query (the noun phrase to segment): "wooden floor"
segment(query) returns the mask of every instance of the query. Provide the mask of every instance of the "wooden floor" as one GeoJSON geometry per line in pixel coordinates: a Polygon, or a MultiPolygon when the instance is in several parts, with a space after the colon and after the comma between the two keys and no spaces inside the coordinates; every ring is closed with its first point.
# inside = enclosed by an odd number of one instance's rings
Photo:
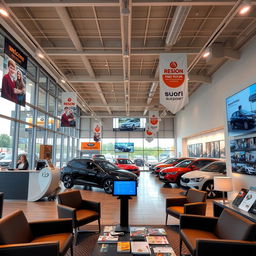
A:
{"type": "MultiPolygon", "coordinates": [[[[139,179],[138,196],[129,201],[129,220],[130,224],[155,225],[163,225],[165,222],[165,198],[171,197],[180,196],[181,189],[177,188],[165,187],[157,178],[149,172],[141,172],[141,175],[139,179]]],[[[4,216],[18,209],[23,210],[29,221],[50,219],[57,218],[56,202],[50,202],[46,201],[34,202],[6,200],[4,200],[4,205],[3,214],[4,216]]],[[[102,225],[119,224],[119,200],[111,195],[104,193],[103,189],[93,188],[90,190],[81,190],[83,197],[89,200],[101,202],[101,208],[102,216],[101,221],[102,225]]],[[[207,215],[212,216],[212,200],[207,200],[207,215]]],[[[169,219],[168,224],[178,224],[178,220],[170,216],[169,219]]],[[[96,222],[92,224],[96,225],[96,222]]]]}

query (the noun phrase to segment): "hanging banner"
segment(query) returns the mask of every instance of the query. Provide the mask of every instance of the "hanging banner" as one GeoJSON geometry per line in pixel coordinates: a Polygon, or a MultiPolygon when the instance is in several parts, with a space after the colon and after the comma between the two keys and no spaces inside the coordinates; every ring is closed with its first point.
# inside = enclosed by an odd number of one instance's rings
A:
{"type": "Polygon", "coordinates": [[[72,92],[63,92],[62,95],[62,100],[63,112],[61,116],[61,126],[64,127],[75,127],[76,125],[77,104],[77,97],[76,93],[72,92]]]}
{"type": "Polygon", "coordinates": [[[145,137],[146,141],[150,142],[148,143],[152,142],[156,135],[155,131],[151,130],[150,127],[149,123],[147,123],[145,129],[145,137]]]}
{"type": "Polygon", "coordinates": [[[81,150],[87,150],[96,151],[100,151],[101,147],[101,146],[100,142],[81,142],[80,146],[81,148],[81,150]]]}
{"type": "Polygon", "coordinates": [[[93,138],[95,142],[96,140],[96,142],[101,140],[101,129],[102,131],[101,126],[101,124],[99,122],[95,122],[94,125],[93,129],[93,133],[94,137],[93,138]]]}
{"type": "Polygon", "coordinates": [[[156,132],[158,132],[159,128],[159,123],[160,119],[159,116],[159,112],[157,111],[149,111],[149,122],[150,130],[152,130],[156,132]]]}
{"type": "Polygon", "coordinates": [[[4,50],[5,54],[3,66],[3,76],[1,86],[1,97],[2,97],[15,103],[20,105],[25,106],[26,98],[26,75],[27,61],[27,57],[13,44],[7,39],[5,39],[5,45],[4,50]]]}
{"type": "Polygon", "coordinates": [[[174,114],[183,108],[188,102],[188,85],[187,62],[187,58],[186,54],[180,53],[163,53],[165,54],[160,54],[159,67],[160,91],[160,104],[161,104],[174,114]]]}

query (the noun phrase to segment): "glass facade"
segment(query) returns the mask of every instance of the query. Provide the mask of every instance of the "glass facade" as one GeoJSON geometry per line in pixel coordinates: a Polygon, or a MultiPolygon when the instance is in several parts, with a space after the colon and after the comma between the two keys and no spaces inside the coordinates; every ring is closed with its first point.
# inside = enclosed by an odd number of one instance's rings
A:
{"type": "MultiPolygon", "coordinates": [[[[6,167],[15,168],[19,154],[26,154],[29,162],[29,169],[34,169],[36,162],[40,156],[40,145],[46,144],[53,146],[53,164],[59,168],[72,158],[78,155],[78,139],[80,134],[79,125],[79,108],[78,111],[78,120],[76,128],[64,128],[60,127],[60,116],[62,111],[61,98],[61,93],[63,90],[41,67],[34,62],[32,58],[28,57],[26,77],[26,103],[25,107],[16,104],[10,101],[0,97],[0,102],[1,106],[0,111],[0,159],[6,160],[6,165],[1,167],[6,167]]],[[[0,57],[0,82],[4,73],[4,59],[5,55],[1,52],[0,57]]],[[[6,36],[4,31],[0,30],[0,38],[2,39],[6,36]]],[[[9,37],[7,38],[12,41],[9,37]]]]}

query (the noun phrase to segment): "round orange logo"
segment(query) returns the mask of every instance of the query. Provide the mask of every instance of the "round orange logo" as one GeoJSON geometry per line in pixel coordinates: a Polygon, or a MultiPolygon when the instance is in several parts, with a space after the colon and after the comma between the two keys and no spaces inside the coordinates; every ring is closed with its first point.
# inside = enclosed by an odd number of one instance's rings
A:
{"type": "Polygon", "coordinates": [[[147,135],[151,136],[153,133],[150,131],[148,130],[146,131],[147,135]]]}
{"type": "Polygon", "coordinates": [[[156,125],[158,122],[158,118],[153,115],[151,119],[150,118],[150,122],[152,125],[156,125]]]}
{"type": "Polygon", "coordinates": [[[170,65],[171,68],[176,68],[178,66],[177,62],[171,62],[170,65]]]}
{"type": "Polygon", "coordinates": [[[180,86],[184,83],[185,77],[185,75],[183,74],[164,74],[163,73],[162,78],[164,82],[167,86],[172,88],[176,88],[180,86]]]}
{"type": "Polygon", "coordinates": [[[97,125],[95,128],[95,132],[100,132],[100,127],[97,125]]]}

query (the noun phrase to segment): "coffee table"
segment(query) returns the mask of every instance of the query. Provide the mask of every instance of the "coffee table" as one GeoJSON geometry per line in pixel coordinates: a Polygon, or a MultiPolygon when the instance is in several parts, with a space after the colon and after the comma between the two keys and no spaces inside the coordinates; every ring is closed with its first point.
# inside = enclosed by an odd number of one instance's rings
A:
{"type": "MultiPolygon", "coordinates": [[[[108,243],[108,245],[107,252],[101,252],[102,243],[96,243],[95,247],[92,254],[94,256],[123,256],[134,255],[130,252],[131,253],[123,253],[117,252],[117,243],[108,243]]],[[[130,241],[130,233],[126,233],[125,235],[121,236],[119,236],[119,240],[117,241],[130,241]]],[[[170,246],[170,244],[168,245],[153,245],[149,247],[153,247],[151,248],[160,246],[162,247],[166,246],[170,246]]],[[[170,238],[167,236],[168,241],[170,242],[170,238]]],[[[152,250],[152,253],[149,255],[155,255],[152,250]]],[[[149,226],[144,226],[147,228],[149,228],[149,226]]],[[[103,231],[102,233],[99,235],[103,235],[103,231]]],[[[156,228],[156,226],[153,227],[156,228]]]]}

